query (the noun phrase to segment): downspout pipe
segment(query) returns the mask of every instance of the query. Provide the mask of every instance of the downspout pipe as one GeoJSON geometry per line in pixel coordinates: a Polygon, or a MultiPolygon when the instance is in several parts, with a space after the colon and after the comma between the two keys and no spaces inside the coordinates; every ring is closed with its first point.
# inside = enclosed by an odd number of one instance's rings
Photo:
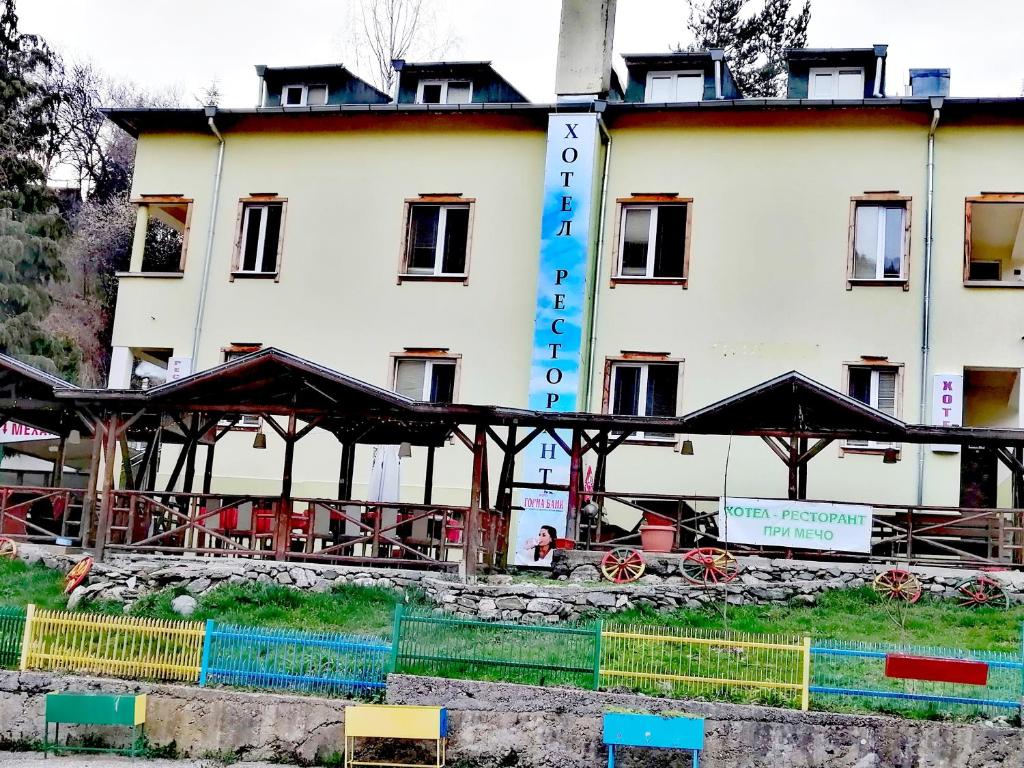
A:
{"type": "Polygon", "coordinates": [[[192,371],[196,371],[198,353],[207,296],[210,268],[216,228],[216,220],[222,176],[225,142],[223,137],[216,125],[214,120],[217,110],[216,106],[206,106],[205,111],[209,128],[219,143],[216,169],[213,182],[213,194],[210,207],[210,218],[203,264],[202,278],[193,332],[192,359],[192,371]]]}
{"type": "MultiPolygon", "coordinates": [[[[940,118],[940,112],[943,102],[942,97],[933,97],[930,101],[932,116],[928,134],[926,176],[927,182],[925,218],[924,267],[922,309],[922,328],[920,366],[920,382],[919,423],[925,424],[927,420],[927,410],[929,398],[929,386],[931,305],[932,300],[931,293],[933,249],[934,197],[935,137],[940,118]]],[[[924,504],[924,485],[926,444],[920,443],[918,453],[917,484],[917,506],[924,504]]]]}
{"type": "Polygon", "coordinates": [[[600,287],[603,271],[603,257],[607,218],[606,210],[609,173],[612,150],[612,138],[604,123],[600,110],[597,114],[597,124],[606,144],[602,174],[594,278],[591,288],[591,309],[589,321],[589,352],[585,386],[584,411],[590,411],[596,358],[597,323],[601,291],[600,287]]]}

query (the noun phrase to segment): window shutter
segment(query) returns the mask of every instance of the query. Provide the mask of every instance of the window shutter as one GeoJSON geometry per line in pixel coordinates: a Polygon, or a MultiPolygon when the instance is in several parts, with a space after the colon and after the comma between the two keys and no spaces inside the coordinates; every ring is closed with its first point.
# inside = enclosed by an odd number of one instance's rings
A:
{"type": "Polygon", "coordinates": [[[896,406],[896,372],[889,370],[878,371],[878,384],[877,409],[887,414],[895,416],[896,406]]]}
{"type": "Polygon", "coordinates": [[[419,360],[406,359],[397,361],[395,381],[395,391],[399,394],[408,398],[419,401],[423,399],[425,368],[425,361],[419,360]]]}

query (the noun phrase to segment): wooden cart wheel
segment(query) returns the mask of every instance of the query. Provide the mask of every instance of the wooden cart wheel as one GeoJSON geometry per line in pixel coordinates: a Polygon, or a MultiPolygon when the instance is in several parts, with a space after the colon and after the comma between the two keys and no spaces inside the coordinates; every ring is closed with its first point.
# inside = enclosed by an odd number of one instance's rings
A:
{"type": "Polygon", "coordinates": [[[1009,597],[1000,583],[987,576],[976,576],[963,581],[956,588],[959,603],[963,606],[972,608],[986,606],[1003,609],[1007,609],[1009,605],[1009,597]]]}
{"type": "Polygon", "coordinates": [[[703,547],[691,550],[684,555],[680,565],[682,574],[690,583],[707,586],[730,582],[735,579],[739,572],[739,568],[736,558],[726,550],[710,547],[703,547]]]}
{"type": "Polygon", "coordinates": [[[902,569],[891,569],[876,576],[873,582],[873,589],[877,595],[887,602],[895,602],[916,603],[921,596],[923,590],[922,585],[917,576],[910,572],[902,569]]]}
{"type": "Polygon", "coordinates": [[[87,556],[76,563],[68,573],[65,578],[64,594],[69,594],[83,582],[91,570],[94,561],[92,557],[87,556]]]}
{"type": "Polygon", "coordinates": [[[7,537],[0,537],[0,560],[7,559],[15,559],[17,555],[17,545],[15,541],[7,537]]]}
{"type": "Polygon", "coordinates": [[[600,569],[604,578],[615,583],[626,583],[635,581],[643,575],[646,565],[639,550],[627,547],[619,547],[606,552],[601,561],[600,569]]]}

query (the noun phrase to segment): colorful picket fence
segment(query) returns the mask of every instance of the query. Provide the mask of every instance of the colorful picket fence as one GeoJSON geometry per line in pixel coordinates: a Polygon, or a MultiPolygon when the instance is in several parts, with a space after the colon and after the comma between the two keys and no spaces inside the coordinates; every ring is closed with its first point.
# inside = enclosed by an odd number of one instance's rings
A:
{"type": "Polygon", "coordinates": [[[809,707],[810,657],[810,638],[773,635],[759,635],[675,627],[637,625],[633,626],[606,626],[601,633],[600,662],[600,685],[604,688],[623,686],[642,692],[679,697],[722,698],[732,701],[780,706],[797,706],[805,710],[809,707]]]}
{"type": "Polygon", "coordinates": [[[13,668],[18,666],[21,653],[21,645],[25,627],[26,613],[24,609],[16,607],[0,607],[0,668],[13,668]]]}
{"type": "Polygon", "coordinates": [[[1024,649],[1020,654],[891,644],[835,641],[822,641],[812,646],[813,672],[810,690],[818,701],[834,708],[866,708],[920,715],[960,712],[970,714],[995,714],[1018,710],[1024,703],[1024,649]]]}
{"type": "Polygon", "coordinates": [[[21,668],[110,675],[120,677],[188,682],[198,682],[205,627],[202,622],[174,621],[39,610],[30,604],[27,610],[24,638],[21,650],[21,668]]]}
{"type": "Polygon", "coordinates": [[[600,643],[601,623],[597,622],[582,624],[532,624],[464,619],[422,610],[411,610],[399,603],[394,616],[392,666],[395,671],[408,674],[512,682],[539,685],[567,684],[582,687],[597,687],[597,653],[600,643]]]}
{"type": "Polygon", "coordinates": [[[363,638],[325,632],[309,632],[281,629],[219,625],[211,619],[206,625],[199,680],[200,686],[215,683],[246,687],[300,690],[309,693],[350,695],[383,689],[391,661],[392,644],[380,638],[363,638]]]}

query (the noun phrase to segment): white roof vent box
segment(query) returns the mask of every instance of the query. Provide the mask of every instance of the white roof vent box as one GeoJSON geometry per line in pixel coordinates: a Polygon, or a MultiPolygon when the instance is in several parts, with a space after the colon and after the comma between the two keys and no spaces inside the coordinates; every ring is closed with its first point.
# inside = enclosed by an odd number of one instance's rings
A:
{"type": "Polygon", "coordinates": [[[950,69],[930,68],[926,69],[910,69],[910,95],[914,97],[945,97],[949,95],[950,87],[950,69]]]}

